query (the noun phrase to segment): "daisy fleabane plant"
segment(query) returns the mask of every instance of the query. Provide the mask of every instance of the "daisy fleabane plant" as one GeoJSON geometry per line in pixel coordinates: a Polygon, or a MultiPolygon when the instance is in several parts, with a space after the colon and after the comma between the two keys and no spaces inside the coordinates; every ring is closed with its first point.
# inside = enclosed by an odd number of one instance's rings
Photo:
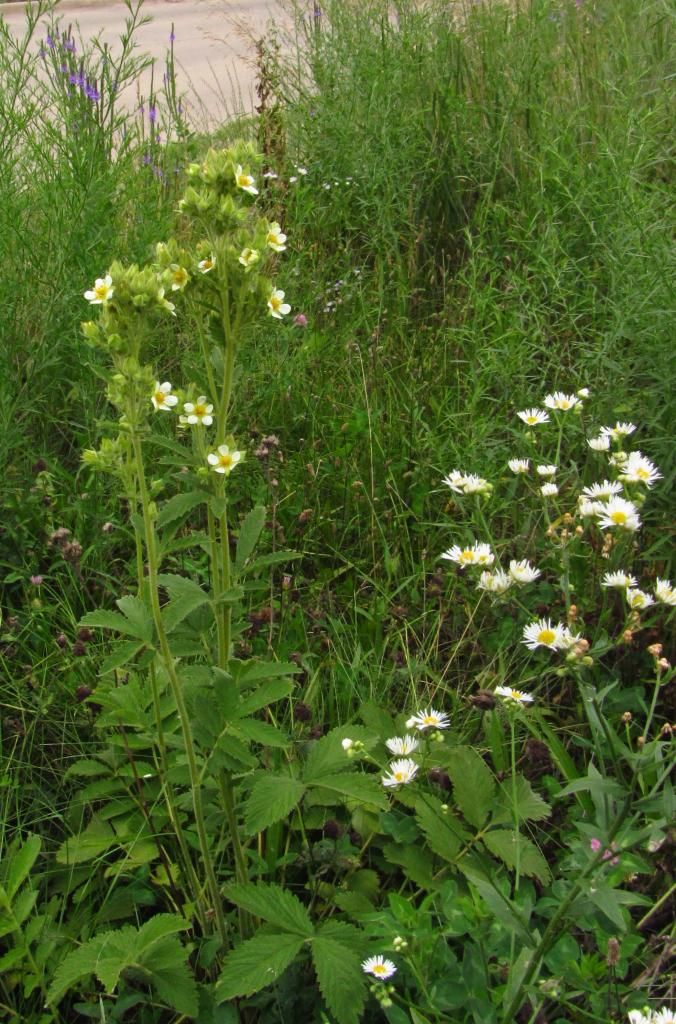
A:
{"type": "Polygon", "coordinates": [[[386,787],[391,788],[410,783],[416,776],[419,767],[416,762],[409,758],[403,758],[391,762],[389,766],[389,773],[382,777],[382,784],[386,787]]]}
{"type": "Polygon", "coordinates": [[[406,723],[406,728],[411,729],[415,728],[419,731],[425,731],[428,729],[433,729],[438,730],[450,727],[450,718],[446,713],[438,711],[431,707],[428,708],[410,717],[406,723]]]}
{"type": "Polygon", "coordinates": [[[363,973],[369,974],[380,980],[387,980],[395,974],[397,969],[393,962],[382,955],[378,955],[367,958],[361,965],[363,973]]]}
{"type": "Polygon", "coordinates": [[[554,650],[561,650],[565,645],[565,635],[564,628],[561,624],[553,625],[550,620],[543,618],[524,627],[523,632],[523,642],[530,650],[535,650],[539,647],[544,647],[554,650]]]}
{"type": "Polygon", "coordinates": [[[533,703],[534,697],[530,694],[526,692],[506,686],[499,686],[494,690],[495,694],[512,703],[523,705],[533,703]]]}
{"type": "Polygon", "coordinates": [[[487,566],[492,565],[494,561],[494,557],[489,544],[482,542],[475,542],[472,546],[462,547],[455,545],[442,554],[440,557],[447,560],[455,562],[460,568],[464,568],[468,566],[487,566]]]}
{"type": "Polygon", "coordinates": [[[543,410],[535,408],[532,408],[517,412],[517,416],[529,427],[533,427],[539,425],[549,422],[549,416],[547,412],[543,410]]]}
{"type": "Polygon", "coordinates": [[[575,395],[567,395],[558,391],[546,396],[544,400],[544,405],[548,408],[555,411],[568,411],[579,405],[581,400],[575,395]]]}
{"type": "Polygon", "coordinates": [[[402,737],[393,737],[385,741],[388,749],[392,754],[403,756],[413,753],[419,748],[419,742],[414,736],[406,735],[402,737]]]}

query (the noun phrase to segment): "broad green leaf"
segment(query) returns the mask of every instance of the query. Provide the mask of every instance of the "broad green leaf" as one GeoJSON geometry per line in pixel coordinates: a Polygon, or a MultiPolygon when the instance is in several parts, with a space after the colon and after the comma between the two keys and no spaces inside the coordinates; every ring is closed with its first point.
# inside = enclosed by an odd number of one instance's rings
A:
{"type": "Polygon", "coordinates": [[[147,643],[135,640],[127,640],[125,641],[117,641],[114,646],[112,653],[104,659],[100,666],[99,675],[103,676],[125,665],[136,656],[140,652],[147,649],[147,643]]]}
{"type": "Polygon", "coordinates": [[[31,835],[20,846],[14,844],[5,852],[0,873],[0,879],[10,902],[28,876],[41,850],[41,839],[36,835],[31,835]]]}
{"type": "Polygon", "coordinates": [[[156,519],[156,525],[159,530],[180,519],[208,499],[209,495],[202,491],[192,491],[175,495],[163,504],[156,519]]]}
{"type": "Polygon", "coordinates": [[[245,566],[239,568],[240,575],[247,575],[275,565],[288,563],[288,562],[302,557],[302,552],[291,550],[283,550],[264,555],[250,562],[245,566]]]}
{"type": "Polygon", "coordinates": [[[508,930],[518,936],[525,945],[530,948],[537,944],[537,940],[528,925],[528,921],[524,920],[521,910],[501,890],[492,878],[492,871],[485,873],[475,869],[477,865],[471,865],[463,858],[458,864],[459,868],[471,882],[495,918],[503,924],[508,930]]]}
{"type": "Polygon", "coordinates": [[[250,689],[260,681],[285,676],[291,676],[300,672],[298,666],[292,663],[250,661],[241,670],[238,677],[238,682],[241,689],[250,689]]]}
{"type": "Polygon", "coordinates": [[[401,866],[408,877],[417,885],[425,889],[434,889],[433,869],[431,856],[425,848],[408,845],[401,845],[392,843],[384,846],[383,851],[385,857],[388,862],[401,866]]]}
{"type": "Polygon", "coordinates": [[[39,894],[38,889],[33,889],[27,886],[20,891],[15,897],[12,903],[10,913],[15,927],[21,925],[30,914],[34,907],[39,894]]]}
{"type": "Polygon", "coordinates": [[[313,939],[311,946],[313,961],[320,989],[329,1009],[339,1024],[358,1024],[366,999],[366,991],[365,978],[358,957],[350,946],[325,935],[319,935],[313,939]]]}
{"type": "Polygon", "coordinates": [[[95,815],[83,831],[67,840],[57,849],[56,860],[59,864],[70,865],[87,862],[101,855],[117,844],[118,840],[111,826],[99,817],[95,815]]]}
{"type": "Polygon", "coordinates": [[[289,737],[278,728],[268,723],[250,718],[245,719],[238,719],[232,728],[248,740],[268,747],[281,748],[287,747],[290,743],[289,737]]]}
{"type": "Polygon", "coordinates": [[[208,594],[198,587],[194,592],[184,593],[172,599],[162,610],[162,620],[167,633],[173,632],[192,612],[206,604],[210,599],[208,594]]]}
{"type": "Polygon", "coordinates": [[[260,934],[246,941],[227,956],[216,990],[218,1001],[223,1002],[242,996],[248,996],[275,982],[294,960],[307,940],[301,936],[287,933],[274,935],[260,934]]]}
{"type": "Polygon", "coordinates": [[[145,630],[141,631],[128,618],[116,612],[104,610],[98,610],[86,614],[80,621],[80,625],[90,627],[108,629],[113,630],[124,635],[134,636],[139,640],[146,642],[145,630]]]}
{"type": "Polygon", "coordinates": [[[315,933],[307,909],[289,890],[274,884],[261,883],[251,884],[230,884],[225,887],[224,895],[239,907],[281,929],[309,938],[315,933]]]}
{"type": "Polygon", "coordinates": [[[254,506],[244,519],[240,527],[236,548],[235,565],[237,573],[243,567],[253,552],[265,523],[266,515],[265,506],[254,506]]]}
{"type": "Polygon", "coordinates": [[[98,761],[90,759],[83,759],[77,761],[68,768],[64,775],[64,779],[75,777],[98,777],[104,775],[108,775],[111,771],[110,766],[98,761]]]}
{"type": "Polygon", "coordinates": [[[493,802],[495,791],[495,781],[491,772],[479,754],[473,748],[464,746],[452,748],[446,752],[445,759],[449,775],[453,784],[453,791],[456,803],[469,823],[479,828],[485,823],[493,802]]]}
{"type": "Polygon", "coordinates": [[[305,791],[305,787],[302,782],[289,776],[276,776],[266,775],[259,778],[253,786],[245,807],[245,826],[248,834],[254,834],[287,817],[299,803],[305,791]]]}
{"type": "Polygon", "coordinates": [[[155,915],[139,929],[137,942],[139,950],[147,951],[155,942],[166,937],[187,930],[191,927],[190,922],[176,914],[162,913],[155,915]]]}
{"type": "Polygon", "coordinates": [[[199,1005],[199,995],[197,985],[185,957],[185,951],[178,940],[172,940],[177,948],[175,959],[171,964],[165,967],[156,967],[150,970],[152,984],[159,997],[172,1009],[190,1018],[194,1018],[198,1015],[199,1005]],[[178,953],[179,949],[181,954],[179,960],[178,953]]]}
{"type": "Polygon", "coordinates": [[[550,879],[550,872],[546,861],[535,845],[527,838],[514,831],[505,829],[492,829],[482,836],[484,843],[491,853],[498,857],[509,867],[516,870],[517,865],[521,876],[536,877],[545,885],[550,879]]]}
{"type": "Polygon", "coordinates": [[[154,631],[154,625],[151,613],[145,603],[137,597],[128,594],[115,602],[119,609],[136,630],[135,635],[148,643],[152,642],[154,631]]]}
{"type": "Polygon", "coordinates": [[[287,678],[269,680],[258,687],[252,694],[242,700],[238,708],[238,716],[243,717],[280,700],[290,695],[294,688],[294,682],[287,678]]]}
{"type": "Polygon", "coordinates": [[[359,772],[345,772],[318,776],[306,781],[308,786],[326,789],[350,800],[355,800],[360,803],[385,809],[388,805],[387,797],[381,784],[377,782],[374,776],[369,776],[359,772]]]}
{"type": "Polygon", "coordinates": [[[518,821],[537,821],[546,819],[551,812],[551,808],[542,797],[535,793],[527,779],[521,775],[516,775],[515,780],[508,779],[499,785],[496,805],[491,820],[492,824],[513,824],[515,812],[518,821]]]}
{"type": "Polygon", "coordinates": [[[359,716],[366,727],[383,740],[397,735],[397,731],[392,716],[374,702],[370,701],[360,706],[359,712],[359,716]]]}
{"type": "Polygon", "coordinates": [[[461,848],[471,837],[467,831],[449,809],[443,811],[441,801],[429,795],[423,795],[416,802],[416,818],[429,846],[433,852],[448,862],[454,861],[461,848]]]}
{"type": "Polygon", "coordinates": [[[350,738],[370,745],[374,744],[371,732],[360,725],[338,727],[327,734],[313,744],[308,755],[303,774],[306,782],[313,782],[320,777],[342,770],[350,763],[341,744],[344,738],[350,738]]]}

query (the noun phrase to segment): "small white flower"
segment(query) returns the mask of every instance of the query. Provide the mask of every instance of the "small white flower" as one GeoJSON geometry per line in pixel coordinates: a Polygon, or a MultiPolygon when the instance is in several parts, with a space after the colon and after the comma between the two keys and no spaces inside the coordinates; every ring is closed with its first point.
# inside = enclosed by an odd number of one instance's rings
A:
{"type": "Polygon", "coordinates": [[[509,469],[516,474],[521,474],[528,473],[530,464],[530,459],[513,459],[508,462],[509,469]]]}
{"type": "Polygon", "coordinates": [[[653,1016],[651,1015],[647,1016],[639,1010],[631,1010],[628,1015],[629,1024],[652,1024],[653,1016]]]}
{"type": "Polygon", "coordinates": [[[528,560],[511,560],[509,564],[509,573],[512,579],[517,583],[524,584],[532,582],[538,578],[541,574],[540,570],[531,566],[528,560]]]}
{"type": "Polygon", "coordinates": [[[386,740],[386,746],[391,753],[397,755],[407,755],[415,752],[419,746],[418,740],[412,736],[406,735],[403,737],[394,737],[386,740]]]}
{"type": "Polygon", "coordinates": [[[444,478],[442,482],[448,486],[457,493],[462,493],[465,479],[465,475],[459,471],[454,470],[444,478]]]}
{"type": "Polygon", "coordinates": [[[210,426],[213,422],[213,405],[207,402],[206,396],[199,396],[195,403],[184,403],[185,423],[192,425],[199,425],[210,426]]]}
{"type": "Polygon", "coordinates": [[[595,483],[582,489],[581,493],[581,497],[586,499],[595,500],[601,499],[606,500],[622,492],[622,485],[616,481],[609,481],[605,480],[601,483],[595,483]]]}
{"type": "Polygon", "coordinates": [[[570,650],[583,639],[581,634],[573,634],[567,626],[563,626],[560,647],[563,650],[570,650]]]}
{"type": "Polygon", "coordinates": [[[247,247],[243,249],[238,258],[238,262],[248,271],[259,261],[260,257],[258,250],[247,247]]]}
{"type": "Polygon", "coordinates": [[[517,416],[528,426],[531,427],[545,423],[549,421],[548,413],[543,410],[535,408],[517,412],[517,416]]]}
{"type": "Polygon", "coordinates": [[[354,745],[354,741],[349,738],[344,738],[341,742],[342,749],[346,751],[350,750],[354,745]]]}
{"type": "Polygon", "coordinates": [[[474,474],[470,474],[464,477],[462,489],[464,494],[483,493],[488,493],[492,488],[488,481],[474,474]]]}
{"type": "Polygon", "coordinates": [[[552,625],[551,620],[543,618],[524,627],[523,632],[523,641],[529,649],[534,650],[541,646],[551,649],[561,649],[565,641],[564,627],[560,625],[552,625]]]}
{"type": "Polygon", "coordinates": [[[88,300],[90,304],[94,305],[107,303],[114,294],[114,290],[112,282],[112,277],[106,274],[105,278],[96,279],[93,289],[89,290],[84,293],[84,298],[88,300]]]}
{"type": "Polygon", "coordinates": [[[485,543],[475,542],[472,547],[462,547],[455,545],[439,557],[455,562],[462,568],[471,565],[491,565],[494,561],[494,556],[491,551],[489,545],[485,543]]]}
{"type": "Polygon", "coordinates": [[[590,388],[584,387],[579,389],[576,393],[577,397],[582,399],[586,399],[590,397],[590,388]]]}
{"type": "Polygon", "coordinates": [[[200,261],[199,260],[198,267],[199,271],[203,274],[210,272],[216,264],[216,258],[213,254],[211,256],[200,261]]]}
{"type": "Polygon", "coordinates": [[[266,237],[266,243],[272,250],[279,253],[286,250],[286,244],[287,236],[281,230],[279,223],[275,222],[270,224],[266,237]]]}
{"type": "Polygon", "coordinates": [[[258,190],[255,186],[255,179],[249,174],[244,172],[241,165],[237,165],[235,172],[235,182],[237,187],[252,195],[258,195],[258,190]]]}
{"type": "Polygon", "coordinates": [[[601,584],[603,587],[620,589],[635,588],[639,585],[634,577],[621,571],[606,572],[601,584]]]}
{"type": "Polygon", "coordinates": [[[629,588],[626,592],[627,603],[632,610],[642,610],[654,604],[654,599],[651,595],[644,592],[639,589],[629,588]]]}
{"type": "Polygon", "coordinates": [[[379,955],[370,957],[361,964],[363,972],[372,975],[380,980],[387,980],[395,974],[397,969],[392,961],[383,957],[382,955],[379,955]]]}
{"type": "Polygon", "coordinates": [[[267,303],[270,314],[276,319],[280,319],[291,311],[290,305],[284,302],[285,292],[278,289],[273,291],[270,295],[267,303]]]}
{"type": "Polygon", "coordinates": [[[621,440],[622,438],[631,434],[637,429],[635,424],[627,422],[617,422],[614,427],[601,427],[601,435],[609,436],[613,441],[621,440]]]}
{"type": "Polygon", "coordinates": [[[558,391],[546,396],[544,400],[544,404],[547,408],[558,411],[568,411],[579,404],[579,399],[574,395],[567,395],[558,391]]]}
{"type": "Polygon", "coordinates": [[[298,177],[294,175],[293,175],[288,178],[289,184],[293,184],[297,183],[298,179],[298,177]]]}
{"type": "Polygon", "coordinates": [[[531,694],[505,686],[498,686],[495,690],[496,694],[510,701],[521,704],[528,704],[533,702],[534,698],[531,694]]]}
{"type": "Polygon", "coordinates": [[[549,497],[558,494],[558,486],[554,483],[547,483],[541,486],[540,491],[543,497],[549,497]]]}
{"type": "Polygon", "coordinates": [[[552,477],[556,475],[557,469],[556,465],[550,465],[547,464],[543,465],[538,465],[536,468],[537,474],[542,477],[552,477]]]}
{"type": "Polygon", "coordinates": [[[637,508],[633,503],[620,497],[613,497],[607,503],[602,504],[598,512],[599,517],[599,525],[601,529],[618,527],[633,533],[640,528],[641,522],[637,508]]]}
{"type": "Polygon", "coordinates": [[[271,170],[269,170],[263,173],[263,179],[274,180],[278,178],[278,174],[271,170]]]}
{"type": "Polygon", "coordinates": [[[189,281],[189,274],[183,267],[177,264],[171,264],[169,270],[171,281],[171,290],[176,291],[183,290],[189,281]]]}
{"type": "Polygon", "coordinates": [[[445,713],[439,712],[430,707],[412,716],[406,723],[406,727],[409,729],[415,728],[419,731],[424,731],[428,729],[444,729],[449,727],[450,723],[450,717],[445,713]]]}
{"type": "Polygon", "coordinates": [[[676,1024],[676,1014],[671,1010],[665,1007],[657,1011],[654,1011],[652,1017],[651,1024],[676,1024]]]}
{"type": "Polygon", "coordinates": [[[171,393],[173,387],[168,381],[161,384],[157,380],[151,399],[153,406],[156,411],[168,411],[178,404],[178,398],[171,393]]]}
{"type": "Polygon", "coordinates": [[[650,488],[657,480],[662,478],[662,475],[654,464],[639,451],[632,451],[629,454],[622,468],[621,479],[626,482],[633,483],[641,483],[650,488]]]}
{"type": "Polygon", "coordinates": [[[610,447],[610,436],[602,434],[599,437],[588,439],[587,443],[590,448],[596,451],[607,451],[610,447]]]}
{"type": "Polygon", "coordinates": [[[676,591],[669,580],[657,578],[654,590],[656,600],[670,606],[676,606],[676,591]]]}
{"type": "Polygon", "coordinates": [[[487,571],[481,573],[477,586],[477,589],[483,590],[490,593],[501,594],[505,593],[511,586],[513,581],[509,574],[501,570],[497,570],[494,574],[487,571]]]}
{"type": "Polygon", "coordinates": [[[403,758],[390,763],[389,768],[389,774],[382,777],[382,782],[385,787],[394,787],[407,784],[413,780],[418,771],[418,766],[415,761],[409,758],[403,758]]]}
{"type": "Polygon", "coordinates": [[[578,514],[583,518],[597,516],[603,513],[605,506],[600,502],[596,502],[580,497],[578,500],[578,514]]]}
{"type": "Polygon", "coordinates": [[[207,461],[214,471],[220,474],[229,475],[233,468],[241,461],[243,452],[231,449],[227,444],[223,444],[217,447],[217,451],[207,454],[207,461]]]}
{"type": "Polygon", "coordinates": [[[305,176],[309,173],[308,172],[306,168],[301,166],[297,166],[296,169],[299,175],[304,176],[305,176]]]}

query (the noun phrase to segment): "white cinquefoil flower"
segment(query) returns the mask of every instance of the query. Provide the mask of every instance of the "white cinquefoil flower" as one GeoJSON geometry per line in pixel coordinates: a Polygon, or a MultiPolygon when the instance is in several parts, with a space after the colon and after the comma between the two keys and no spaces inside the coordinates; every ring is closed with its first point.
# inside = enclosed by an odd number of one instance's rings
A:
{"type": "Polygon", "coordinates": [[[676,606],[676,591],[669,580],[657,578],[654,590],[656,600],[670,606],[676,606]]]}
{"type": "Polygon", "coordinates": [[[638,586],[637,580],[631,575],[627,574],[622,571],[606,572],[601,583],[603,587],[620,589],[637,588],[638,586]]]}
{"type": "Polygon", "coordinates": [[[389,774],[382,777],[382,784],[386,787],[394,787],[407,784],[412,781],[418,771],[418,766],[415,761],[409,758],[402,758],[390,763],[389,768],[389,774]]]}
{"type": "Polygon", "coordinates": [[[617,527],[633,533],[640,528],[641,522],[636,505],[620,497],[615,496],[606,503],[601,505],[597,514],[599,518],[599,525],[601,529],[617,527]]]}
{"type": "Polygon", "coordinates": [[[629,588],[626,592],[626,599],[629,606],[632,610],[642,610],[654,604],[654,598],[649,594],[639,589],[629,588]]]}
{"type": "Polygon", "coordinates": [[[210,426],[213,422],[213,405],[207,402],[206,396],[199,396],[195,403],[186,402],[184,405],[185,422],[191,425],[199,425],[210,426]]]}
{"type": "Polygon", "coordinates": [[[485,571],[481,573],[477,585],[477,589],[496,594],[503,594],[513,585],[513,579],[509,574],[501,570],[497,570],[496,572],[492,573],[485,571]]]}
{"type": "Polygon", "coordinates": [[[534,650],[540,647],[546,647],[553,650],[565,647],[565,636],[564,627],[560,624],[552,625],[551,620],[543,618],[524,627],[523,634],[523,641],[529,649],[534,650]]]}
{"type": "Polygon", "coordinates": [[[449,727],[450,723],[450,718],[446,713],[440,712],[430,707],[418,713],[407,720],[406,725],[408,729],[416,728],[419,731],[424,731],[428,729],[444,729],[449,727]]]}
{"type": "Polygon", "coordinates": [[[270,224],[266,237],[266,243],[272,250],[279,253],[286,250],[286,244],[287,236],[281,230],[279,223],[275,222],[270,224]]]}
{"type": "Polygon", "coordinates": [[[237,187],[252,195],[258,195],[258,190],[255,186],[255,179],[249,174],[244,172],[241,165],[237,165],[235,172],[235,182],[237,187]]]}
{"type": "Polygon", "coordinates": [[[96,279],[93,289],[88,290],[84,294],[84,298],[88,300],[90,304],[94,305],[99,304],[104,304],[110,300],[114,293],[112,278],[109,274],[102,278],[96,279]]]}
{"type": "Polygon", "coordinates": [[[575,395],[567,395],[558,391],[546,396],[544,400],[544,404],[547,408],[558,411],[569,411],[581,402],[575,395]]]}
{"type": "Polygon", "coordinates": [[[462,547],[455,545],[442,554],[440,557],[457,563],[462,568],[468,566],[475,565],[484,566],[493,564],[494,558],[489,545],[485,543],[475,542],[472,547],[462,547]]]}
{"type": "Polygon", "coordinates": [[[596,451],[607,451],[610,447],[610,436],[602,434],[596,438],[591,438],[587,440],[587,443],[590,448],[596,451]]]}
{"type": "Polygon", "coordinates": [[[632,451],[628,455],[626,460],[621,468],[622,469],[620,479],[629,483],[641,483],[650,489],[657,480],[662,478],[662,475],[654,464],[639,451],[632,451]]]}
{"type": "Polygon", "coordinates": [[[151,399],[153,406],[156,411],[170,411],[178,402],[178,398],[172,394],[172,386],[168,381],[161,384],[157,380],[151,399]]]}
{"type": "Polygon", "coordinates": [[[533,408],[517,412],[517,416],[529,427],[540,425],[549,421],[548,413],[543,410],[533,408]]]}
{"type": "Polygon", "coordinates": [[[622,492],[622,484],[616,481],[609,481],[605,480],[601,483],[595,483],[582,489],[580,497],[585,499],[594,500],[607,500],[616,495],[622,492]]]}
{"type": "Polygon", "coordinates": [[[528,459],[512,459],[508,461],[508,466],[511,471],[516,474],[524,474],[529,472],[530,460],[528,459]]]}
{"type": "Polygon", "coordinates": [[[414,736],[406,735],[402,737],[393,737],[385,741],[388,750],[393,754],[403,756],[413,753],[419,748],[419,742],[414,736]]]}
{"type": "Polygon", "coordinates": [[[203,274],[209,273],[213,269],[216,264],[216,257],[212,254],[211,256],[204,259],[198,262],[198,270],[203,274]]]}
{"type": "Polygon", "coordinates": [[[260,260],[260,251],[247,247],[243,249],[238,258],[238,262],[244,267],[246,272],[247,272],[260,260]]]}
{"type": "Polygon", "coordinates": [[[532,582],[541,575],[541,570],[531,566],[528,560],[511,560],[509,564],[509,574],[514,581],[520,584],[526,584],[532,582]]]}
{"type": "Polygon", "coordinates": [[[231,450],[228,444],[221,444],[215,451],[207,455],[207,461],[214,471],[220,474],[230,475],[230,473],[241,460],[243,454],[241,451],[231,450]]]}
{"type": "Polygon", "coordinates": [[[361,963],[363,972],[372,975],[380,980],[387,980],[397,972],[394,963],[380,955],[370,957],[361,963]]]}
{"type": "Polygon", "coordinates": [[[494,692],[499,696],[509,701],[521,704],[528,704],[533,702],[534,698],[531,694],[505,686],[497,686],[494,692]]]}
{"type": "Polygon", "coordinates": [[[276,288],[270,295],[267,303],[270,314],[276,319],[280,319],[291,311],[290,305],[284,302],[285,292],[276,288]]]}

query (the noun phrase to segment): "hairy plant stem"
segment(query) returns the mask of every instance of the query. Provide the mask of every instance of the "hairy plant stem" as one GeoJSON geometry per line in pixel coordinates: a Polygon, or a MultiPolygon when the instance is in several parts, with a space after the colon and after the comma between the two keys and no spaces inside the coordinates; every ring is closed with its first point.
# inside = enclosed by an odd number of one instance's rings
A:
{"type": "Polygon", "coordinates": [[[224,946],[228,944],[227,929],[218,885],[209,847],[202,804],[201,790],[191,728],[187,709],[162,618],[159,600],[157,576],[158,572],[154,528],[144,467],[140,437],[136,431],[132,431],[132,438],[145,536],[148,574],[148,587],[152,613],[160,648],[161,657],[176,705],[183,738],[191,785],[192,801],[201,854],[211,901],[219,935],[224,946]]]}

